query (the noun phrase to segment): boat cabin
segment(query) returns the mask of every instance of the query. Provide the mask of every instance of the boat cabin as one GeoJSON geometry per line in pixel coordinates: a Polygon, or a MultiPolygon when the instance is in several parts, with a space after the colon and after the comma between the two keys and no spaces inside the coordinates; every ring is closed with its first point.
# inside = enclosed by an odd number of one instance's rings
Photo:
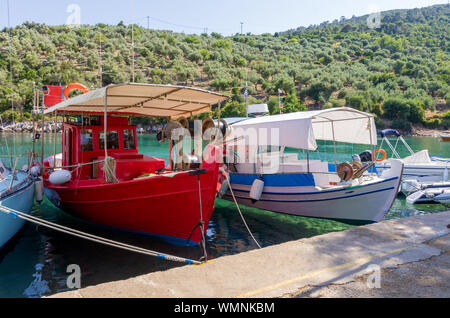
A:
{"type": "MultiPolygon", "coordinates": [[[[72,171],[72,178],[77,180],[104,179],[103,164],[102,160],[105,160],[104,140],[105,136],[104,127],[104,119],[101,115],[92,117],[78,117],[76,122],[67,122],[63,123],[62,139],[62,167],[71,167],[65,169],[72,171]],[[74,172],[77,168],[79,171],[74,172]]],[[[108,156],[113,157],[115,161],[116,176],[118,180],[123,181],[132,180],[146,174],[150,174],[161,171],[165,168],[165,160],[147,156],[139,153],[138,148],[136,132],[136,126],[132,125],[128,117],[118,117],[108,116],[107,121],[107,131],[106,135],[108,156]]]]}

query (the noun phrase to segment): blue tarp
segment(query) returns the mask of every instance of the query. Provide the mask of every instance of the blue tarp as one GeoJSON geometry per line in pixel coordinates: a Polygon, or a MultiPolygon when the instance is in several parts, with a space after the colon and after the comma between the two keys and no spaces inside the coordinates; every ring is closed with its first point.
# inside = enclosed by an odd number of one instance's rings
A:
{"type": "Polygon", "coordinates": [[[312,174],[269,174],[265,175],[251,174],[230,174],[230,180],[232,184],[252,185],[255,180],[261,176],[262,176],[265,186],[282,187],[301,186],[315,186],[314,178],[312,174]]]}

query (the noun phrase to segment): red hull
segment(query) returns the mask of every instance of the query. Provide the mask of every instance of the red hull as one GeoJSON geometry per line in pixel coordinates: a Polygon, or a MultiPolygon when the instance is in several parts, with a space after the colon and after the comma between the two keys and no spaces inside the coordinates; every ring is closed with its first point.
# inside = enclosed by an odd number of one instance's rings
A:
{"type": "MultiPolygon", "coordinates": [[[[53,203],[68,213],[93,223],[120,229],[159,236],[175,244],[197,243],[201,242],[200,221],[200,211],[197,175],[191,175],[187,172],[178,172],[173,176],[156,176],[143,179],[133,180],[116,183],[105,183],[98,180],[74,180],[62,186],[54,185],[45,180],[46,193],[53,203]]],[[[219,171],[219,163],[206,163],[202,164],[207,173],[200,175],[203,220],[205,232],[208,227],[213,210],[216,193],[216,188],[219,171]]]]}

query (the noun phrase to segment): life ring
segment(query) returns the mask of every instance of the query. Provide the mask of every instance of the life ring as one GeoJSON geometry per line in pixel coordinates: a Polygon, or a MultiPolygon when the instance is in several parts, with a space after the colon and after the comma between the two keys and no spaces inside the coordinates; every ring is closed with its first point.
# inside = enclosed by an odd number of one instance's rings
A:
{"type": "Polygon", "coordinates": [[[380,162],[384,162],[382,161],[386,160],[387,156],[386,152],[382,149],[378,149],[373,152],[373,157],[375,161],[380,162]],[[380,151],[383,155],[384,156],[380,159],[377,159],[376,156],[377,152],[378,154],[380,151]]]}
{"type": "Polygon", "coordinates": [[[65,98],[65,100],[67,100],[69,99],[69,95],[72,90],[78,89],[84,92],[85,93],[89,92],[89,89],[85,86],[83,84],[77,83],[71,83],[73,84],[69,84],[63,91],[63,94],[65,98]]]}

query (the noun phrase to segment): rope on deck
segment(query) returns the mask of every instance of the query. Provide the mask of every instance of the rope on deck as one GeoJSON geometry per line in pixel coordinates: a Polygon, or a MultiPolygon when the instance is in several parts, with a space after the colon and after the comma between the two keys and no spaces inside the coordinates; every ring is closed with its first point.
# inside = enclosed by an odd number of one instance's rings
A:
{"type": "Polygon", "coordinates": [[[97,243],[106,245],[126,250],[133,252],[155,257],[176,262],[199,265],[201,264],[201,262],[176,256],[171,255],[150,250],[134,246],[111,240],[73,229],[54,223],[35,217],[13,209],[0,205],[0,212],[28,221],[32,223],[46,227],[53,230],[61,232],[84,239],[92,241],[97,243]]]}

